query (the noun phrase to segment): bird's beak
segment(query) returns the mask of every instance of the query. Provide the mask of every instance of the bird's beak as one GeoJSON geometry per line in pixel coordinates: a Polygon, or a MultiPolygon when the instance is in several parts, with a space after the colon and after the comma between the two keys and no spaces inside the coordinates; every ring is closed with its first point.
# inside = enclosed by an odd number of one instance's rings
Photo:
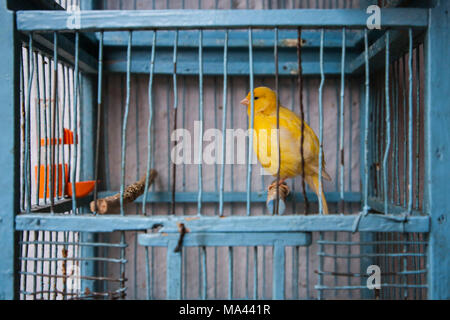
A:
{"type": "Polygon", "coordinates": [[[244,99],[240,101],[240,104],[248,106],[249,105],[249,101],[248,98],[244,98],[244,99]]]}

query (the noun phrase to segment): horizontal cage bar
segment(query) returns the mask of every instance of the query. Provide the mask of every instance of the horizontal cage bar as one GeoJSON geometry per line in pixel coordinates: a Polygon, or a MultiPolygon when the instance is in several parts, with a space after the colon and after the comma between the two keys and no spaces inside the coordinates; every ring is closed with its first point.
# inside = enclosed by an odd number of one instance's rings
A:
{"type": "MultiPolygon", "coordinates": [[[[31,214],[21,214],[16,217],[16,230],[78,231],[97,232],[110,232],[120,230],[144,230],[162,226],[165,233],[178,233],[178,223],[182,223],[192,232],[287,232],[320,231],[354,231],[354,224],[359,215],[341,215],[337,214],[321,215],[249,216],[210,217],[206,216],[165,216],[161,215],[151,216],[133,216],[103,215],[99,216],[89,215],[31,214]]],[[[401,217],[390,215],[368,214],[360,220],[358,231],[387,232],[430,232],[430,220],[428,216],[421,216],[401,217]]]]}
{"type": "MultiPolygon", "coordinates": [[[[362,199],[360,193],[356,192],[345,192],[343,199],[341,199],[339,192],[327,192],[326,194],[328,202],[338,202],[343,200],[347,202],[358,202],[362,199]]],[[[146,200],[147,203],[168,203],[172,201],[172,194],[169,192],[152,192],[148,193],[146,200]]],[[[175,192],[175,201],[181,203],[196,203],[197,199],[194,197],[198,194],[195,192],[175,192]]],[[[224,202],[246,202],[246,192],[224,192],[224,202]]],[[[219,202],[220,192],[204,192],[203,194],[202,201],[206,203],[208,202],[215,203],[219,202]]],[[[252,192],[250,198],[252,202],[266,202],[267,198],[267,192],[252,192]]],[[[301,193],[297,192],[297,193],[289,195],[289,200],[293,199],[297,202],[300,202],[304,200],[301,193]]],[[[315,193],[307,192],[307,197],[310,202],[317,202],[317,197],[315,193]]],[[[113,191],[106,191],[102,192],[99,192],[99,197],[104,198],[117,193],[113,191]]],[[[144,201],[143,196],[139,196],[135,201],[137,203],[141,203],[144,201]]]]}
{"type": "MultiPolygon", "coordinates": [[[[17,11],[17,29],[24,31],[54,31],[87,30],[132,30],[181,28],[185,29],[200,28],[210,28],[214,29],[227,28],[272,27],[294,27],[298,26],[311,27],[353,27],[366,28],[368,15],[364,10],[352,9],[297,9],[293,10],[271,10],[269,14],[266,10],[155,10],[148,11],[142,10],[125,11],[94,10],[74,12],[58,11],[17,11]]],[[[391,8],[381,9],[382,27],[426,27],[428,23],[428,10],[413,8],[391,8]]]]}
{"type": "MultiPolygon", "coordinates": [[[[281,233],[267,232],[243,232],[234,233],[233,237],[230,237],[230,234],[225,232],[221,233],[202,233],[188,233],[184,235],[183,242],[183,246],[237,246],[272,246],[276,244],[287,246],[309,246],[311,243],[311,234],[303,232],[285,232],[281,233]]],[[[138,244],[145,246],[168,246],[170,241],[177,241],[180,236],[176,234],[159,233],[155,234],[140,234],[138,237],[138,244]]]]}

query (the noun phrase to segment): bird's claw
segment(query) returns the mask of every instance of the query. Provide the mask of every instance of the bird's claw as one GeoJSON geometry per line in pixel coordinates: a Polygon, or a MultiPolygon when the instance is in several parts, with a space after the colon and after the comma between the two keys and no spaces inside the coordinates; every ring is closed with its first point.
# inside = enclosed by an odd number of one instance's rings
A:
{"type": "MultiPolygon", "coordinates": [[[[268,186],[268,190],[271,190],[272,188],[276,188],[277,184],[277,180],[275,180],[268,186]]],[[[287,186],[285,182],[286,179],[280,179],[278,183],[278,186],[284,186],[288,187],[287,186]]]]}

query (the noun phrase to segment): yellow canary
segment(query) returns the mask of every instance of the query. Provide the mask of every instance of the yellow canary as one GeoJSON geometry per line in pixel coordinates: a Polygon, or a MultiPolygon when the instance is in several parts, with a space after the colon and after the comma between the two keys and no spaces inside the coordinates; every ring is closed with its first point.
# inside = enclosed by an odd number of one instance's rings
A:
{"type": "MultiPolygon", "coordinates": [[[[275,92],[269,88],[265,87],[259,87],[254,89],[254,123],[253,146],[258,159],[262,166],[273,176],[277,176],[278,168],[277,117],[277,97],[275,92]]],[[[281,159],[280,164],[280,185],[287,179],[302,175],[301,134],[302,136],[302,121],[295,113],[284,107],[279,104],[279,123],[280,155],[281,159]]],[[[319,141],[315,133],[305,121],[304,124],[303,154],[304,160],[304,179],[311,189],[319,196],[319,141]]],[[[250,121],[251,109],[251,95],[250,91],[245,99],[241,100],[241,104],[248,106],[247,110],[250,121]]],[[[321,199],[324,214],[328,214],[328,206],[322,189],[322,195],[321,199]]],[[[322,163],[322,177],[328,180],[332,180],[325,170],[325,160],[322,163]]]]}

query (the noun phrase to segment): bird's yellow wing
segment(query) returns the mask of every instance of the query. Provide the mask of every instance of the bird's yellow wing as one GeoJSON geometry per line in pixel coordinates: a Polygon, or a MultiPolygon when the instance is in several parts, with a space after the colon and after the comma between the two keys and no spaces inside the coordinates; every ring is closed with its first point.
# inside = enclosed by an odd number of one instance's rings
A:
{"type": "MultiPolygon", "coordinates": [[[[293,177],[301,174],[301,154],[300,150],[301,138],[301,119],[294,113],[288,109],[280,106],[280,142],[281,160],[280,177],[293,177]]],[[[278,166],[278,154],[276,134],[276,112],[267,114],[261,113],[255,114],[254,129],[255,127],[254,142],[254,149],[262,166],[273,175],[277,174],[278,166]]],[[[303,156],[305,160],[305,174],[317,174],[318,168],[319,142],[314,132],[305,121],[304,123],[304,133],[303,156]]],[[[325,179],[329,179],[329,175],[323,170],[325,179]]]]}

